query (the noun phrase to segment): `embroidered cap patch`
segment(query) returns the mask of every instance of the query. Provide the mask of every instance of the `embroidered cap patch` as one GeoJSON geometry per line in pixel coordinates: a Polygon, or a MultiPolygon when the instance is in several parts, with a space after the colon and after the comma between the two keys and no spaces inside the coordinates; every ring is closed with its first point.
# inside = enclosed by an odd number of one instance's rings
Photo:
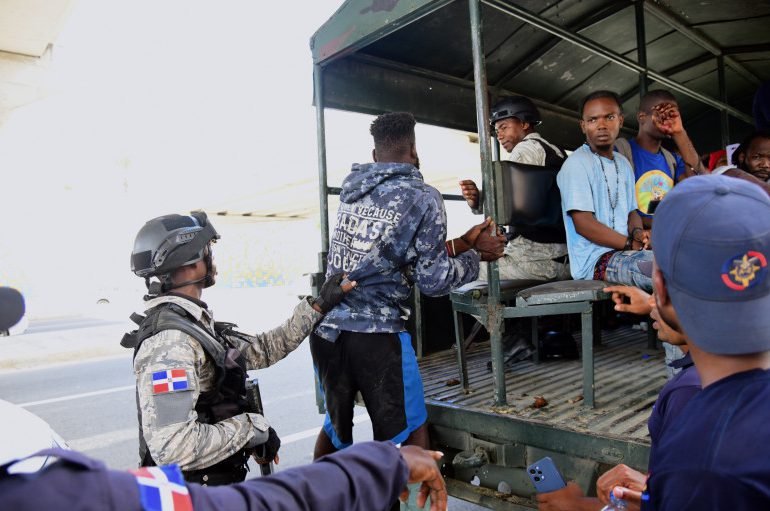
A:
{"type": "Polygon", "coordinates": [[[187,390],[189,389],[187,374],[185,369],[171,369],[155,372],[152,373],[153,394],[157,394],[180,391],[187,390]]]}
{"type": "Polygon", "coordinates": [[[731,289],[738,291],[742,291],[758,284],[763,281],[766,276],[767,270],[767,260],[762,253],[755,251],[747,251],[746,253],[737,255],[729,259],[724,263],[721,276],[724,284],[731,289]]]}

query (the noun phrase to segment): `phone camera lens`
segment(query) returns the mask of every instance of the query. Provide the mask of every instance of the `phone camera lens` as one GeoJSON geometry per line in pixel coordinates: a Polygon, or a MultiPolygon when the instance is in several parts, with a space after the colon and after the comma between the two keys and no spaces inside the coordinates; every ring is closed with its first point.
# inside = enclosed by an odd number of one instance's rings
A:
{"type": "Polygon", "coordinates": [[[534,481],[538,482],[542,479],[540,477],[536,476],[534,477],[534,481]]]}
{"type": "Polygon", "coordinates": [[[530,469],[530,474],[534,474],[537,472],[533,469],[530,469]]]}
{"type": "Polygon", "coordinates": [[[541,475],[542,475],[542,471],[538,470],[537,473],[541,475]]]}

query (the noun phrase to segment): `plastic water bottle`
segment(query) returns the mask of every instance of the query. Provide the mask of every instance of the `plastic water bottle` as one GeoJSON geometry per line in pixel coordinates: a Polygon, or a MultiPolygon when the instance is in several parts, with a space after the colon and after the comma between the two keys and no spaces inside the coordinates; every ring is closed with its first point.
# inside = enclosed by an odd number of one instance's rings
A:
{"type": "Polygon", "coordinates": [[[627,502],[624,500],[616,497],[613,491],[611,491],[609,496],[610,500],[609,504],[603,507],[601,511],[623,511],[627,510],[627,502]]]}

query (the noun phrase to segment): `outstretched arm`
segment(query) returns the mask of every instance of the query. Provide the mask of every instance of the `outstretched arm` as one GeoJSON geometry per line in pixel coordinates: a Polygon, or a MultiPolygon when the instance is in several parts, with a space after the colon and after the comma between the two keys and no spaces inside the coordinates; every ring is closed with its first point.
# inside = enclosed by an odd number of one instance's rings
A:
{"type": "Polygon", "coordinates": [[[452,289],[465,284],[475,279],[478,275],[480,256],[476,250],[469,250],[460,254],[456,257],[449,257],[445,246],[446,234],[446,215],[443,202],[439,194],[437,192],[425,198],[429,201],[421,219],[412,244],[409,248],[412,253],[412,277],[422,292],[429,296],[440,296],[448,294],[452,289]]]}
{"type": "Polygon", "coordinates": [[[421,482],[431,496],[431,511],[444,511],[446,507],[446,488],[435,462],[440,453],[410,447],[400,450],[388,442],[367,442],[354,445],[342,451],[321,458],[309,465],[293,468],[267,477],[251,479],[243,483],[227,486],[206,488],[196,485],[188,485],[194,508],[203,507],[210,509],[230,509],[236,511],[277,510],[290,510],[307,511],[319,509],[341,509],[353,511],[367,511],[373,509],[381,509],[396,501],[406,488],[407,483],[421,482]]]}
{"type": "Polygon", "coordinates": [[[320,290],[319,297],[313,300],[309,299],[301,300],[295,308],[291,316],[279,326],[269,331],[252,336],[239,333],[232,335],[228,335],[228,339],[235,345],[246,359],[249,369],[257,369],[269,367],[285,357],[295,349],[308,337],[316,323],[327,312],[340,303],[345,294],[356,286],[356,282],[350,282],[340,273],[329,277],[320,290]]]}

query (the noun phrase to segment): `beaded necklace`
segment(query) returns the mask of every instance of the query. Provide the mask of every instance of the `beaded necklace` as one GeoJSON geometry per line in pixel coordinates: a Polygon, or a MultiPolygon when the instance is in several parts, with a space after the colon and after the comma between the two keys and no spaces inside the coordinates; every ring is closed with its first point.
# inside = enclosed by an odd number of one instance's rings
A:
{"type": "Polygon", "coordinates": [[[604,178],[611,210],[611,219],[612,229],[615,230],[615,210],[618,204],[619,198],[619,170],[616,157],[612,159],[616,173],[616,190],[614,202],[612,197],[608,179],[607,180],[606,171],[601,156],[595,153],[598,158],[604,178]]]}

